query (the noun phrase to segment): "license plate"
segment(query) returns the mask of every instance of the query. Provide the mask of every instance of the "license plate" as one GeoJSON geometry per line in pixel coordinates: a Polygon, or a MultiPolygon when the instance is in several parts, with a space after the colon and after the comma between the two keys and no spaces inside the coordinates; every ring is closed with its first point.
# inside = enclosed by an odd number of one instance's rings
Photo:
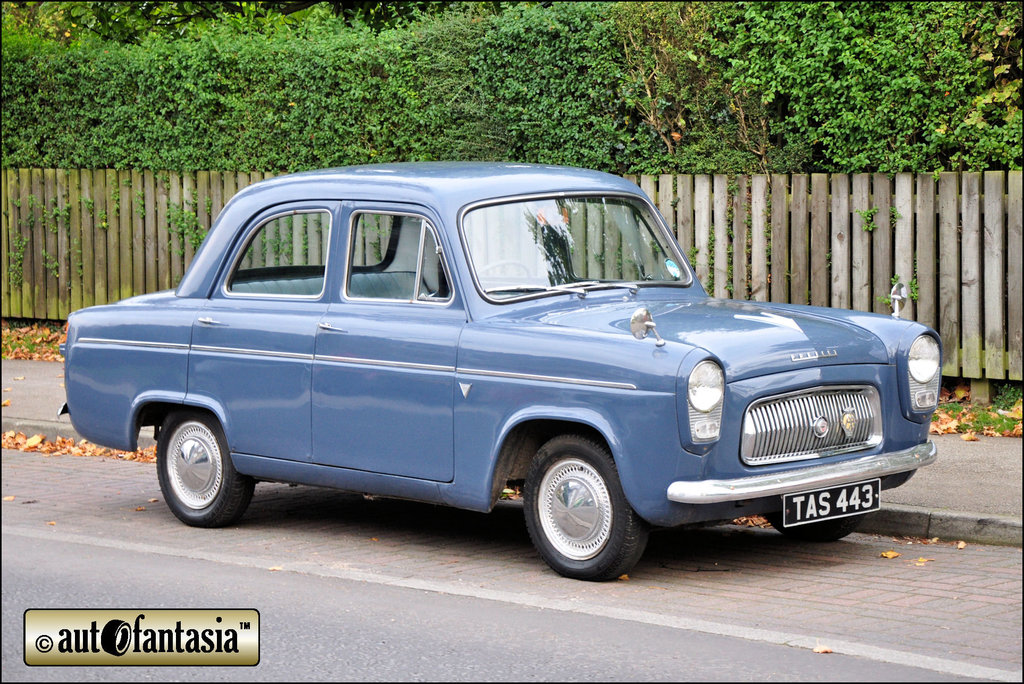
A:
{"type": "Polygon", "coordinates": [[[783,526],[790,527],[831,519],[863,514],[880,509],[880,478],[872,480],[826,488],[783,495],[783,526]]]}

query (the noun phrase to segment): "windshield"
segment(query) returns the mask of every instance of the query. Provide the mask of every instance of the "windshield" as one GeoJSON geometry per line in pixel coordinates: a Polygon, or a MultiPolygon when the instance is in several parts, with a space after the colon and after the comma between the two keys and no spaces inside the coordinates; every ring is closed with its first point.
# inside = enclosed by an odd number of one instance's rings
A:
{"type": "Polygon", "coordinates": [[[468,211],[463,218],[463,233],[477,282],[486,295],[493,300],[505,300],[537,293],[575,291],[623,286],[640,287],[655,285],[690,285],[691,278],[686,266],[659,225],[640,201],[622,197],[582,196],[578,197],[533,199],[479,207],[468,211]]]}

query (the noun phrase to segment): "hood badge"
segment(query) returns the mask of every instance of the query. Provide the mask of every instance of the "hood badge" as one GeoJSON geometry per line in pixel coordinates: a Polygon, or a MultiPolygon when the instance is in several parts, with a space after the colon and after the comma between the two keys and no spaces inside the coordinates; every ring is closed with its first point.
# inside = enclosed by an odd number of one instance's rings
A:
{"type": "Polygon", "coordinates": [[[834,347],[821,350],[813,350],[792,354],[791,355],[791,361],[794,362],[809,361],[813,360],[837,357],[839,352],[834,347]]]}
{"type": "Polygon", "coordinates": [[[857,424],[857,416],[856,411],[851,407],[847,407],[843,412],[840,420],[840,424],[846,436],[852,438],[857,424]]]}

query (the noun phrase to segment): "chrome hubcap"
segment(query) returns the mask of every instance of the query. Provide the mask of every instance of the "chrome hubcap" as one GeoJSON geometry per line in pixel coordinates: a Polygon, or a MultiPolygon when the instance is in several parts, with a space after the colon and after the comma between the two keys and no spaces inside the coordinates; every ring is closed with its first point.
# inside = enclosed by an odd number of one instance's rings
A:
{"type": "Polygon", "coordinates": [[[610,535],[612,519],[612,507],[609,493],[602,477],[592,466],[580,460],[570,459],[559,462],[546,473],[541,483],[538,502],[540,522],[547,539],[558,552],[572,560],[586,560],[594,557],[603,549],[610,535]]]}
{"type": "Polygon", "coordinates": [[[209,505],[217,495],[222,479],[222,457],[216,438],[206,426],[197,422],[188,422],[179,427],[170,440],[168,452],[169,478],[174,493],[181,503],[192,509],[202,509],[209,505]]]}

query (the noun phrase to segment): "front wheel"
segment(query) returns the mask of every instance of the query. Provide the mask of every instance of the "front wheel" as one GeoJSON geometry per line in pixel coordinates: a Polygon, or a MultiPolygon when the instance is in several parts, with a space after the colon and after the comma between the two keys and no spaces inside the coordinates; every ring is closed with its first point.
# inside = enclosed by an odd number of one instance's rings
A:
{"type": "Polygon", "coordinates": [[[236,472],[232,464],[224,434],[218,422],[207,414],[189,411],[174,413],[165,420],[157,444],[157,467],[161,491],[171,511],[182,521],[192,526],[207,527],[225,526],[238,520],[244,513],[252,497],[255,481],[251,478],[236,472]]]}
{"type": "Polygon", "coordinates": [[[859,527],[863,520],[864,515],[857,515],[805,524],[793,527],[783,527],[783,516],[782,511],[765,516],[775,529],[785,536],[803,541],[824,542],[836,541],[852,533],[859,527]]]}
{"type": "Polygon", "coordinates": [[[566,577],[595,581],[614,579],[631,570],[643,553],[648,539],[648,525],[633,511],[622,490],[613,459],[606,448],[590,440],[574,435],[555,437],[540,448],[527,474],[524,492],[524,505],[527,528],[537,550],[552,569],[566,577]]]}

